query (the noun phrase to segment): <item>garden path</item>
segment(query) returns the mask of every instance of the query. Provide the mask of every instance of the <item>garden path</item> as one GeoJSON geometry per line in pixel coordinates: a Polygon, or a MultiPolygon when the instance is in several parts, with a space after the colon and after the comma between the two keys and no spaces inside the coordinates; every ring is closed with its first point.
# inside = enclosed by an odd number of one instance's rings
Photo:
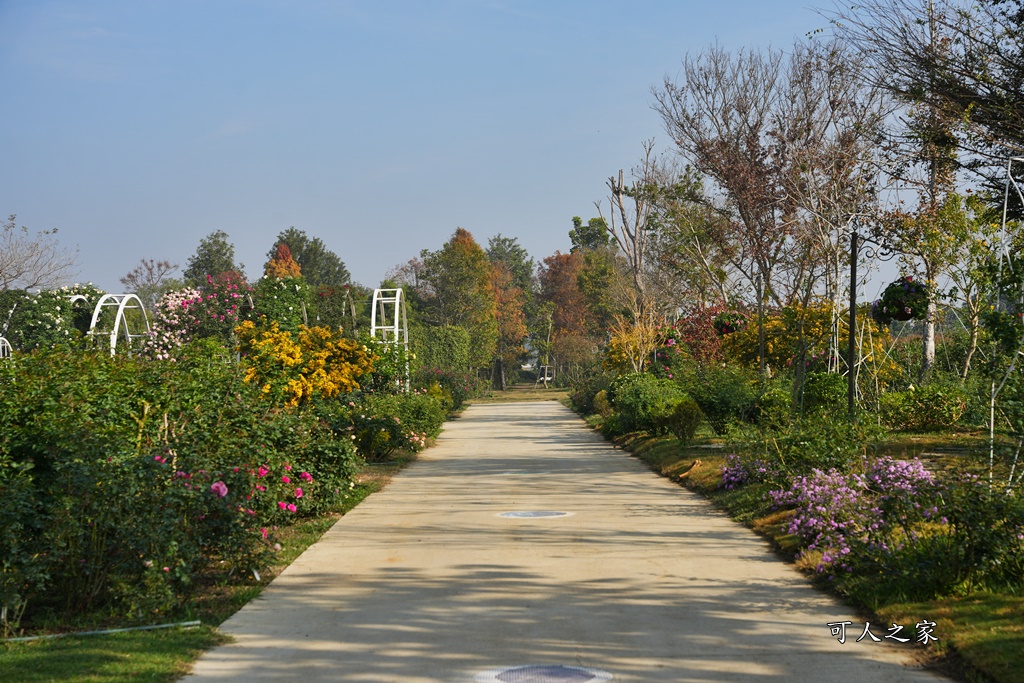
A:
{"type": "MultiPolygon", "coordinates": [[[[257,598],[221,626],[235,641],[204,654],[186,683],[233,681],[335,681],[367,683],[484,683],[746,681],[944,681],[910,664],[915,643],[856,641],[864,629],[864,618],[808,585],[807,579],[775,555],[764,540],[724,516],[703,499],[650,472],[641,463],[603,441],[562,405],[551,402],[475,405],[449,424],[437,443],[381,491],[360,504],[284,572],[257,598]],[[845,645],[832,636],[827,623],[849,621],[845,645]],[[501,517],[501,513],[566,512],[561,516],[501,517]]],[[[879,624],[871,627],[878,638],[889,632],[879,624]]]]}

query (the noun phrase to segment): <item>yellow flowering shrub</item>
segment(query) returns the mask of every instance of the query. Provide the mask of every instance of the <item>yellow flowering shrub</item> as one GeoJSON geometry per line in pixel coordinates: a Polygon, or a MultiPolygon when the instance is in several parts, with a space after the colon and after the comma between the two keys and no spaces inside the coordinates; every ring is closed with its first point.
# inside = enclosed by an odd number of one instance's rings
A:
{"type": "Polygon", "coordinates": [[[372,371],[375,358],[365,347],[327,328],[299,326],[298,334],[280,330],[276,320],[260,326],[250,321],[245,321],[235,329],[246,370],[244,381],[259,383],[263,396],[279,400],[290,406],[296,406],[316,397],[332,397],[359,389],[358,378],[372,371]]]}
{"type": "MultiPolygon", "coordinates": [[[[785,369],[797,361],[802,346],[808,369],[825,369],[829,363],[831,337],[833,333],[834,305],[830,302],[815,302],[805,306],[795,305],[765,315],[763,320],[765,357],[768,366],[776,370],[785,369]]],[[[858,333],[859,345],[858,358],[862,364],[860,377],[874,376],[883,385],[900,377],[900,369],[887,352],[892,340],[888,330],[880,326],[862,309],[858,309],[858,333]]],[[[723,338],[723,351],[726,357],[745,365],[754,366],[758,365],[758,323],[755,315],[746,327],[723,338]]],[[[844,311],[838,317],[839,350],[844,354],[848,343],[848,316],[844,311]]]]}

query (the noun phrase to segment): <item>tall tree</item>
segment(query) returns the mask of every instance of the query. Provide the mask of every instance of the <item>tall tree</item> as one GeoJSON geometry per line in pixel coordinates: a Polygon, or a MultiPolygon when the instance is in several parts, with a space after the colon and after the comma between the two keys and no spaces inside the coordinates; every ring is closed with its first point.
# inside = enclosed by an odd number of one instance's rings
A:
{"type": "Polygon", "coordinates": [[[495,297],[495,311],[497,327],[497,333],[495,363],[492,367],[492,386],[502,390],[506,388],[508,371],[516,368],[526,351],[523,343],[527,335],[526,319],[524,309],[526,294],[518,284],[510,269],[503,262],[491,262],[491,287],[495,297]]]}
{"type": "Polygon", "coordinates": [[[208,282],[208,277],[216,279],[226,277],[233,280],[238,278],[229,274],[237,274],[244,280],[244,265],[235,263],[234,245],[229,241],[229,236],[223,230],[216,230],[200,240],[195,253],[189,258],[183,276],[186,283],[194,287],[205,288],[208,282]]]}
{"type": "MultiPolygon", "coordinates": [[[[938,115],[959,124],[955,141],[967,155],[966,166],[978,172],[1001,199],[1008,158],[1024,155],[1024,6],[1017,0],[982,0],[968,4],[951,0],[860,0],[829,14],[837,32],[858,47],[874,68],[870,71],[874,84],[893,93],[905,102],[915,103],[930,116],[938,115]]],[[[947,133],[937,128],[928,141],[948,145],[947,133]]],[[[1014,198],[1011,208],[1020,211],[1019,198],[1014,198]]]]}
{"type": "Polygon", "coordinates": [[[849,216],[863,209],[862,203],[872,198],[868,192],[848,192],[865,179],[874,134],[885,115],[884,105],[861,86],[841,44],[796,44],[789,55],[780,50],[727,52],[718,46],[685,58],[679,81],[666,79],[662,88],[654,91],[655,105],[681,156],[697,175],[704,193],[694,198],[717,213],[725,228],[707,231],[701,236],[716,242],[715,247],[749,291],[760,279],[772,303],[782,306],[807,297],[815,285],[825,279],[829,261],[825,253],[837,253],[841,233],[849,229],[849,216]],[[822,197],[829,184],[828,196],[844,198],[844,205],[831,208],[830,224],[814,224],[820,210],[809,199],[822,197]],[[817,237],[828,226],[828,240],[817,237]]]}
{"type": "Polygon", "coordinates": [[[16,215],[12,214],[0,229],[0,291],[15,289],[53,288],[63,284],[76,273],[77,250],[71,250],[61,247],[56,237],[57,229],[40,231],[33,234],[24,226],[19,228],[16,224],[16,215]]]}
{"type": "Polygon", "coordinates": [[[156,303],[165,293],[181,286],[181,281],[170,276],[179,268],[178,264],[166,260],[158,261],[151,259],[142,258],[139,263],[132,271],[119,278],[120,283],[137,296],[150,311],[155,310],[156,303]]]}
{"type": "Polygon", "coordinates": [[[589,219],[585,226],[579,216],[573,216],[572,221],[573,227],[570,231],[569,235],[572,245],[570,252],[574,252],[582,250],[594,250],[612,245],[612,237],[606,220],[600,216],[589,219]]]}
{"type": "Polygon", "coordinates": [[[423,316],[428,323],[436,325],[452,325],[464,327],[470,335],[471,345],[470,363],[475,368],[487,367],[494,355],[497,339],[496,303],[491,278],[491,269],[486,254],[468,231],[459,227],[450,239],[440,250],[433,252],[426,250],[420,253],[423,265],[419,278],[423,286],[423,316]]]}
{"type": "Polygon", "coordinates": [[[287,245],[295,262],[299,264],[303,276],[312,287],[323,285],[334,287],[340,287],[350,283],[351,277],[345,265],[337,254],[327,248],[319,238],[310,238],[305,231],[291,227],[279,234],[276,242],[268,254],[268,259],[273,259],[277,248],[281,243],[287,245]]]}
{"type": "Polygon", "coordinates": [[[486,252],[488,259],[492,264],[499,263],[504,265],[512,276],[514,284],[525,294],[531,291],[533,287],[534,262],[526,250],[518,242],[517,238],[503,236],[499,233],[488,240],[488,245],[486,252]]]}
{"type": "MultiPolygon", "coordinates": [[[[646,141],[644,145],[644,155],[640,163],[633,171],[633,183],[626,184],[623,170],[608,179],[610,211],[606,224],[609,232],[629,265],[634,287],[639,294],[641,299],[645,299],[646,284],[645,280],[647,251],[651,233],[650,217],[653,210],[653,196],[657,189],[657,160],[653,153],[653,141],[646,141]]],[[[597,207],[600,213],[600,203],[597,207]]]]}

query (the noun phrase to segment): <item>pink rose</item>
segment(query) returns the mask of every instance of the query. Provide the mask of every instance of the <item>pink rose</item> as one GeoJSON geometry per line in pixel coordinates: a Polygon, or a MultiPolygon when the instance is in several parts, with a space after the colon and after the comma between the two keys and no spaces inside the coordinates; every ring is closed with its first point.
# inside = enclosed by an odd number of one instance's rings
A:
{"type": "Polygon", "coordinates": [[[294,494],[296,498],[302,498],[303,496],[303,490],[300,488],[296,488],[294,494]]]}
{"type": "Polygon", "coordinates": [[[283,510],[287,508],[288,504],[282,501],[279,501],[278,504],[279,508],[283,510]]]}
{"type": "Polygon", "coordinates": [[[295,504],[291,503],[287,505],[287,509],[291,512],[295,512],[297,511],[297,507],[295,504]]]}
{"type": "Polygon", "coordinates": [[[210,485],[210,491],[216,495],[220,498],[225,497],[228,493],[228,489],[226,485],[223,481],[217,481],[210,485]]]}
{"type": "Polygon", "coordinates": [[[269,475],[269,469],[261,465],[258,469],[257,473],[259,477],[265,477],[268,473],[269,475]]]}
{"type": "Polygon", "coordinates": [[[291,483],[291,479],[287,476],[282,476],[281,479],[282,483],[288,484],[291,483]]]}
{"type": "Polygon", "coordinates": [[[311,474],[307,472],[302,472],[299,476],[299,478],[305,481],[310,482],[314,479],[313,478],[311,474]]]}

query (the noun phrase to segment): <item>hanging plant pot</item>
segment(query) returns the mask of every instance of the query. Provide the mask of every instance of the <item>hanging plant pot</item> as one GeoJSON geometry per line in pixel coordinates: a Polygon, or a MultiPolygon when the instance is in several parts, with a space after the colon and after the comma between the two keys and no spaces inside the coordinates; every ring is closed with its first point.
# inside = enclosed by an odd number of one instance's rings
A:
{"type": "Polygon", "coordinates": [[[725,311],[715,316],[712,323],[718,335],[723,336],[733,333],[742,329],[747,325],[748,318],[744,313],[737,311],[725,311]]]}
{"type": "Polygon", "coordinates": [[[926,284],[915,280],[910,276],[904,276],[889,284],[883,292],[881,298],[872,303],[871,316],[881,324],[886,325],[893,321],[907,321],[915,319],[924,319],[927,315],[928,307],[931,296],[931,290],[926,284]]]}

